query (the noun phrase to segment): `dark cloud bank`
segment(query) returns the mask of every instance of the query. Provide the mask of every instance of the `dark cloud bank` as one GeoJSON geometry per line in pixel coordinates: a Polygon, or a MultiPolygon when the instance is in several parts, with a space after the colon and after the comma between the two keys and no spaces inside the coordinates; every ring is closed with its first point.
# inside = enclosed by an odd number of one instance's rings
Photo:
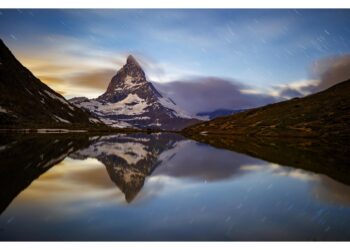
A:
{"type": "Polygon", "coordinates": [[[204,77],[202,78],[196,78],[180,81],[176,81],[164,84],[155,84],[157,89],[158,89],[163,93],[170,97],[183,109],[193,113],[204,111],[211,111],[223,108],[234,109],[251,108],[278,101],[276,98],[268,95],[260,94],[251,94],[242,92],[242,90],[247,88],[244,84],[231,80],[213,77],[204,77]]]}
{"type": "Polygon", "coordinates": [[[320,60],[314,63],[311,68],[311,74],[312,78],[317,80],[298,89],[292,87],[287,85],[283,87],[277,87],[278,96],[274,96],[267,94],[253,94],[242,91],[249,88],[244,84],[231,80],[212,77],[198,78],[181,81],[176,81],[165,84],[155,84],[158,89],[173,99],[179,106],[188,111],[195,113],[203,111],[212,111],[223,108],[228,109],[243,109],[257,107],[295,97],[299,97],[322,91],[340,82],[350,79],[350,55],[342,55],[344,56],[332,57],[320,60]]]}

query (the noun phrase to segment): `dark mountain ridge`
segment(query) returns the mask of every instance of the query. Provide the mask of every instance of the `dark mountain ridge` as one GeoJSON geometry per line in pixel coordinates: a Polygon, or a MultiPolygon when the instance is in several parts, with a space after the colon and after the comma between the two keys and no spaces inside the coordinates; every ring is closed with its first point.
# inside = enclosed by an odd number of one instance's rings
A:
{"type": "Polygon", "coordinates": [[[350,137],[350,79],[335,85],[324,91],[301,98],[296,98],[286,101],[273,104],[232,115],[215,119],[185,128],[183,132],[187,134],[220,135],[240,135],[260,137],[326,137],[330,138],[339,137],[350,137]]]}
{"type": "Polygon", "coordinates": [[[71,104],[62,96],[50,88],[39,79],[34,76],[31,72],[20,63],[6,46],[0,38],[0,128],[12,129],[23,128],[89,128],[102,126],[105,127],[98,119],[93,117],[88,113],[78,108],[71,104]]]}

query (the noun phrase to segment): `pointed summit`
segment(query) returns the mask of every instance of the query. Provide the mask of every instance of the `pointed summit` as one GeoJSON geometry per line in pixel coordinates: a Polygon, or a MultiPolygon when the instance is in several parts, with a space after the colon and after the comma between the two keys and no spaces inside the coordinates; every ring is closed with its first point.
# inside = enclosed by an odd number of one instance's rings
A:
{"type": "MultiPolygon", "coordinates": [[[[84,108],[98,117],[111,127],[124,127],[147,128],[163,129],[174,130],[182,128],[197,121],[177,107],[173,101],[161,95],[151,82],[147,80],[144,72],[139,64],[131,54],[126,58],[126,64],[121,68],[111,80],[106,91],[96,99],[88,100],[81,98],[72,100],[72,103],[79,107],[84,108]]],[[[132,199],[132,195],[126,199],[132,199]]]]}
{"type": "Polygon", "coordinates": [[[126,63],[130,65],[131,64],[136,65],[140,67],[139,63],[137,62],[135,58],[131,55],[130,54],[127,58],[127,59],[126,63]]]}
{"type": "Polygon", "coordinates": [[[137,61],[132,55],[129,55],[127,58],[126,63],[123,67],[118,73],[123,71],[130,76],[139,76],[145,78],[145,74],[139,63],[137,61]]]}
{"type": "Polygon", "coordinates": [[[139,64],[133,56],[129,55],[127,58],[126,63],[117,73],[111,80],[105,93],[97,98],[100,101],[111,102],[115,102],[124,99],[131,90],[144,86],[147,82],[145,74],[143,70],[139,64]]]}

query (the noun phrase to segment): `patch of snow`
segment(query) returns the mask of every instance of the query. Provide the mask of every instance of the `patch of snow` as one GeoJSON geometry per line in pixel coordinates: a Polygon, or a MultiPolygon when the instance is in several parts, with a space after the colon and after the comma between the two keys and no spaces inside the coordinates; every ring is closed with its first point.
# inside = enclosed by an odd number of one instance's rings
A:
{"type": "Polygon", "coordinates": [[[100,123],[100,121],[98,119],[94,118],[89,118],[89,121],[93,123],[100,123]]]}
{"type": "Polygon", "coordinates": [[[31,95],[33,95],[33,93],[26,88],[24,89],[31,95]]]}
{"type": "MultiPolygon", "coordinates": [[[[137,87],[144,84],[146,82],[142,81],[139,81],[139,79],[128,75],[128,77],[127,75],[124,81],[124,89],[129,89],[137,87]]],[[[116,89],[116,90],[120,90],[118,89],[120,88],[116,89]]],[[[122,88],[121,90],[123,90],[122,88]]]]}
{"type": "Polygon", "coordinates": [[[10,116],[15,117],[17,118],[18,116],[14,114],[13,113],[13,112],[0,106],[0,113],[4,113],[10,116]]]}
{"type": "Polygon", "coordinates": [[[56,158],[49,161],[41,167],[44,168],[46,168],[51,166],[61,161],[68,156],[68,154],[72,152],[73,150],[74,152],[73,148],[70,148],[67,152],[63,154],[56,158]]]}
{"type": "Polygon", "coordinates": [[[74,110],[74,108],[73,105],[72,107],[70,103],[63,98],[58,96],[53,93],[50,92],[46,90],[43,91],[50,97],[54,99],[58,100],[69,107],[72,110],[74,110]]]}
{"type": "Polygon", "coordinates": [[[16,145],[16,141],[13,141],[13,142],[0,146],[0,151],[2,151],[6,149],[11,148],[15,143],[16,145]]]}
{"type": "Polygon", "coordinates": [[[69,123],[70,125],[71,122],[60,117],[56,115],[54,115],[55,119],[59,120],[60,121],[65,123],[69,123]]]}
{"type": "Polygon", "coordinates": [[[157,127],[163,126],[161,125],[163,124],[159,123],[159,119],[156,119],[156,122],[154,123],[149,124],[149,126],[159,126],[157,127]]]}
{"type": "Polygon", "coordinates": [[[100,120],[105,124],[115,128],[124,128],[133,127],[132,125],[126,122],[121,121],[113,119],[112,119],[101,117],[100,120]]]}
{"type": "Polygon", "coordinates": [[[93,137],[89,137],[89,141],[93,141],[100,138],[100,136],[91,136],[93,137]]]}
{"type": "Polygon", "coordinates": [[[152,118],[145,116],[141,116],[143,117],[136,117],[125,119],[124,117],[123,121],[127,121],[142,120],[149,120],[152,118]]]}
{"type": "Polygon", "coordinates": [[[0,112],[3,113],[9,113],[11,112],[6,109],[0,106],[0,112]]]}
{"type": "Polygon", "coordinates": [[[95,100],[88,100],[90,101],[85,101],[77,103],[75,103],[73,104],[80,108],[84,108],[92,112],[96,112],[98,110],[99,106],[103,105],[103,104],[95,100]]]}
{"type": "Polygon", "coordinates": [[[122,137],[123,139],[132,141],[141,142],[148,142],[151,140],[148,138],[144,138],[130,137],[125,135],[125,136],[122,137]]]}
{"type": "Polygon", "coordinates": [[[46,90],[43,91],[50,97],[54,99],[56,99],[62,102],[62,103],[66,103],[68,102],[64,99],[46,90]]]}
{"type": "Polygon", "coordinates": [[[105,105],[102,105],[98,107],[98,111],[102,111],[104,113],[112,113],[110,112],[116,113],[120,115],[138,115],[144,113],[146,108],[148,107],[147,102],[136,94],[129,94],[126,98],[118,102],[114,103],[109,103],[105,105]]]}

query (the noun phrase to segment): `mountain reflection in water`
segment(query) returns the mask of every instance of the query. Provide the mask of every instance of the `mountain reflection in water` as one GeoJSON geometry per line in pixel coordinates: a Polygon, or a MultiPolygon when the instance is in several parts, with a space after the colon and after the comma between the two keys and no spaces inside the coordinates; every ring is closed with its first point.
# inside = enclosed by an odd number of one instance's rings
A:
{"type": "Polygon", "coordinates": [[[0,213],[0,240],[7,240],[350,240],[350,182],[348,149],[345,142],[338,147],[309,140],[288,141],[252,140],[245,138],[211,138],[203,136],[194,140],[172,133],[144,134],[140,133],[96,136],[80,135],[0,135],[0,142],[0,213]]]}

